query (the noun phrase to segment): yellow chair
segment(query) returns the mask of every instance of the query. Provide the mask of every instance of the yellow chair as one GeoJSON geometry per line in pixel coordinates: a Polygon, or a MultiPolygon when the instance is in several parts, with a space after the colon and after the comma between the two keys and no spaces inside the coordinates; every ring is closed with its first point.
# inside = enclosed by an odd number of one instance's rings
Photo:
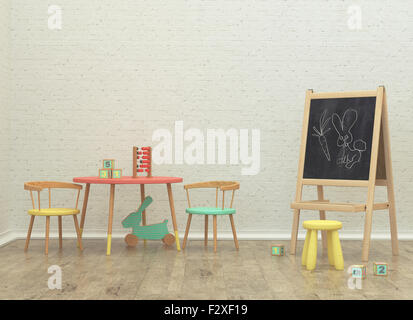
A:
{"type": "Polygon", "coordinates": [[[46,229],[45,252],[46,256],[48,253],[50,218],[52,216],[58,216],[59,234],[59,248],[62,248],[62,216],[72,215],[74,220],[78,243],[80,250],[83,250],[82,245],[80,231],[77,218],[77,214],[79,214],[78,203],[80,192],[82,186],[77,184],[60,182],[52,182],[41,181],[37,182],[28,182],[24,184],[24,189],[30,191],[30,193],[33,209],[27,211],[31,218],[24,250],[27,251],[29,244],[35,216],[46,216],[46,229]],[[51,188],[72,189],[78,189],[75,208],[51,208],[51,188]],[[44,189],[48,189],[49,208],[41,208],[40,199],[40,192],[44,189]],[[33,195],[33,191],[38,191],[38,207],[36,208],[33,195]]]}
{"type": "Polygon", "coordinates": [[[238,182],[228,181],[209,181],[207,182],[202,182],[185,185],[184,188],[187,194],[188,206],[186,210],[188,214],[187,226],[186,229],[182,248],[185,248],[187,240],[192,217],[193,214],[205,216],[205,238],[204,243],[207,247],[208,239],[208,216],[213,215],[213,229],[214,251],[215,253],[217,250],[217,216],[228,215],[229,217],[232,229],[235,246],[238,251],[239,247],[233,217],[236,212],[236,210],[232,208],[235,190],[239,189],[240,185],[238,182]],[[212,188],[216,189],[216,200],[215,207],[191,207],[191,204],[189,196],[189,189],[193,189],[195,188],[212,188]],[[229,208],[225,208],[225,191],[229,191],[232,190],[232,196],[229,208]],[[222,205],[218,208],[218,191],[222,190],[222,205]]]}
{"type": "Polygon", "coordinates": [[[338,230],[342,228],[342,223],[338,221],[326,220],[312,220],[308,221],[304,221],[303,226],[307,231],[304,246],[302,257],[302,265],[306,266],[307,270],[314,270],[316,265],[317,255],[317,248],[318,230],[328,231],[327,232],[328,257],[330,265],[334,266],[338,270],[344,270],[344,264],[343,257],[338,232],[338,230]]]}

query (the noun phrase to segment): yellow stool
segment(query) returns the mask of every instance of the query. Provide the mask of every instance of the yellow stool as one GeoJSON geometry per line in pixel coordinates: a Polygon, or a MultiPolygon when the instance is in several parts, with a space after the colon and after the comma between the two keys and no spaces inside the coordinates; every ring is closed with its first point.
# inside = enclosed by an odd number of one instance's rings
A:
{"type": "Polygon", "coordinates": [[[302,265],[306,266],[307,270],[314,270],[316,265],[317,255],[317,248],[318,230],[323,230],[327,231],[328,257],[330,265],[335,266],[336,270],[344,270],[344,262],[338,232],[338,230],[342,228],[342,223],[338,221],[326,220],[311,220],[309,221],[303,221],[303,227],[307,230],[302,257],[302,265]]]}

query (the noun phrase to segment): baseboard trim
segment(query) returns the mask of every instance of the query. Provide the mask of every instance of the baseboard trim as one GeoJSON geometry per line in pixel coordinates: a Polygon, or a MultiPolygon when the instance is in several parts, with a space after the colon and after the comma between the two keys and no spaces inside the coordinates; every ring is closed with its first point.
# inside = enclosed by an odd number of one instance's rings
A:
{"type": "MultiPolygon", "coordinates": [[[[290,240],[290,233],[282,232],[239,232],[237,235],[239,240],[270,240],[274,241],[281,240],[283,241],[290,240]]],[[[17,239],[26,239],[26,231],[21,231],[7,231],[0,234],[0,246],[3,246],[17,239]]],[[[107,232],[102,230],[90,230],[84,232],[83,237],[85,239],[106,239],[107,235],[107,232]]],[[[340,232],[340,240],[362,240],[363,236],[362,232],[340,232]]],[[[372,233],[372,240],[386,240],[390,239],[390,233],[380,232],[372,233]]],[[[225,231],[223,232],[219,232],[218,237],[219,240],[233,240],[232,233],[231,231],[225,231]]],[[[190,232],[189,240],[200,240],[204,238],[204,232],[190,232]]],[[[413,240],[413,233],[405,232],[399,232],[398,234],[399,240],[413,240]]],[[[74,231],[65,231],[64,229],[63,234],[65,239],[73,239],[77,237],[74,231]]],[[[44,239],[44,232],[37,231],[33,231],[32,235],[32,239],[44,239]]],[[[113,232],[112,239],[123,239],[126,234],[123,230],[122,232],[113,232]]],[[[55,231],[50,232],[50,239],[57,239],[59,234],[55,231]]],[[[299,232],[298,237],[299,240],[304,240],[305,236],[305,232],[299,232]]],[[[182,241],[184,235],[182,231],[179,235],[182,241]]],[[[212,239],[212,233],[209,234],[209,239],[212,239]]]]}

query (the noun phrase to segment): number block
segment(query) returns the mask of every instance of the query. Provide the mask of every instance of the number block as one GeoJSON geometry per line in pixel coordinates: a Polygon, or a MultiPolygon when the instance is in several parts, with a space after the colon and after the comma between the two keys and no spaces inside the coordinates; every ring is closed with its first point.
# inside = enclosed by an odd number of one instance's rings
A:
{"type": "Polygon", "coordinates": [[[365,279],[366,277],[366,266],[364,265],[352,265],[351,268],[351,273],[353,278],[365,279]]]}
{"type": "Polygon", "coordinates": [[[115,160],[113,159],[103,159],[103,169],[114,169],[115,160]]]}
{"type": "Polygon", "coordinates": [[[122,169],[113,169],[112,172],[112,178],[114,179],[118,179],[122,177],[122,169]]]}
{"type": "Polygon", "coordinates": [[[274,245],[271,247],[272,255],[275,256],[284,256],[285,254],[285,249],[284,245],[274,245]]]}
{"type": "Polygon", "coordinates": [[[108,179],[112,178],[112,169],[99,169],[99,177],[103,179],[108,179]]]}
{"type": "Polygon", "coordinates": [[[388,274],[388,264],[383,262],[374,262],[373,267],[373,271],[374,275],[379,276],[387,276],[388,274]]]}

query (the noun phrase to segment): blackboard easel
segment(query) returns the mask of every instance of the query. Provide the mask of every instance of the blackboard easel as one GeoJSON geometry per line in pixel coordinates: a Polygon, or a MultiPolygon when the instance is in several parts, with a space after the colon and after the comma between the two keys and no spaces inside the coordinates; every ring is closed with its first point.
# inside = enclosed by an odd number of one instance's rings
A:
{"type": "MultiPolygon", "coordinates": [[[[362,250],[362,261],[368,261],[372,224],[373,210],[389,210],[391,238],[393,255],[398,255],[398,245],[394,190],[391,157],[388,118],[387,101],[384,86],[379,86],[377,90],[367,91],[328,93],[316,93],[307,89],[301,143],[295,201],[291,203],[291,208],[294,209],[294,214],[291,238],[291,254],[295,254],[300,214],[300,210],[317,210],[320,214],[320,219],[326,219],[325,211],[354,212],[365,212],[364,236],[362,250]],[[367,179],[328,179],[304,178],[304,168],[306,157],[307,138],[312,127],[309,128],[310,110],[312,100],[327,99],[356,98],[366,98],[375,97],[374,121],[372,119],[372,128],[370,152],[370,159],[367,179]],[[324,186],[361,187],[367,187],[367,203],[334,203],[324,199],[324,186]],[[306,201],[302,199],[302,190],[304,185],[317,185],[317,200],[306,201]],[[386,186],[388,198],[387,202],[376,203],[374,200],[375,186],[386,186]]],[[[326,234],[322,232],[323,246],[326,247],[326,234]]],[[[329,153],[327,161],[331,161],[329,153]]],[[[347,164],[352,164],[349,160],[347,164]]]]}

